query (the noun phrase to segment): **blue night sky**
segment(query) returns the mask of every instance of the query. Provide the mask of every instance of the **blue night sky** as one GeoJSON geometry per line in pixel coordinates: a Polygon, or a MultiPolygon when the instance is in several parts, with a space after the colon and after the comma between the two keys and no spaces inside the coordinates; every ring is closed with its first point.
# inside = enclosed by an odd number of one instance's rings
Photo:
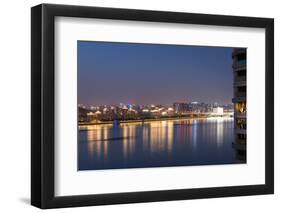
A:
{"type": "Polygon", "coordinates": [[[125,43],[84,41],[78,41],[78,103],[88,105],[102,105],[107,104],[118,105],[119,103],[142,104],[159,104],[172,105],[173,102],[187,102],[196,101],[208,103],[212,103],[217,102],[221,104],[226,104],[230,103],[233,96],[233,92],[232,58],[231,59],[232,48],[177,45],[149,44],[125,43]]]}

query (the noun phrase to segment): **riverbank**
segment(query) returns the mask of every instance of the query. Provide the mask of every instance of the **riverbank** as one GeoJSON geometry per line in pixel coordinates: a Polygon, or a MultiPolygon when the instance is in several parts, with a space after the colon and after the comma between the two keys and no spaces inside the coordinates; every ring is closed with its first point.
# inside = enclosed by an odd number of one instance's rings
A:
{"type": "MultiPolygon", "coordinates": [[[[232,117],[228,115],[222,116],[209,116],[205,115],[207,116],[189,117],[179,117],[161,118],[156,118],[146,119],[142,120],[142,119],[133,120],[119,121],[120,124],[133,123],[143,123],[155,121],[165,121],[182,120],[200,119],[212,118],[227,117],[232,117]]],[[[86,122],[79,122],[78,125],[82,127],[84,126],[99,125],[107,125],[105,124],[113,125],[114,121],[106,121],[102,122],[96,123],[86,122]]]]}

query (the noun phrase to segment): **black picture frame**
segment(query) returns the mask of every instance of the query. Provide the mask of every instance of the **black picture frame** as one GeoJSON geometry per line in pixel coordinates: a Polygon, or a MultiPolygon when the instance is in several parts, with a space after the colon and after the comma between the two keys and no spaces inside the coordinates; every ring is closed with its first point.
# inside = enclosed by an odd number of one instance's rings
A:
{"type": "Polygon", "coordinates": [[[207,198],[269,194],[274,193],[274,20],[269,18],[262,18],[231,16],[186,13],[155,11],[123,9],[119,9],[96,7],[56,5],[51,4],[42,4],[31,8],[31,204],[42,209],[51,208],[70,207],[127,203],[150,202],[188,199],[207,198]],[[55,109],[54,60],[54,21],[57,16],[110,19],[170,23],[210,25],[260,28],[264,28],[266,33],[265,66],[266,103],[265,154],[265,184],[257,185],[235,186],[216,187],[212,188],[184,189],[156,191],[121,193],[65,196],[56,197],[54,194],[55,185],[54,154],[55,109]]]}

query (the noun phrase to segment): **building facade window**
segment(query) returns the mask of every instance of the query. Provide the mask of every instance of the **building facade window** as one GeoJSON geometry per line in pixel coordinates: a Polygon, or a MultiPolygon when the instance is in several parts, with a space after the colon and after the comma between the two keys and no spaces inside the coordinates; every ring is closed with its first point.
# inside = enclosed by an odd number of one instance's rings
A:
{"type": "Polygon", "coordinates": [[[237,102],[239,103],[235,103],[235,111],[238,113],[246,113],[246,102],[237,102]]]}
{"type": "Polygon", "coordinates": [[[246,134],[237,134],[237,139],[242,140],[246,140],[246,134]]]}
{"type": "Polygon", "coordinates": [[[238,118],[236,121],[236,128],[239,129],[246,129],[246,119],[244,118],[238,118]]]}

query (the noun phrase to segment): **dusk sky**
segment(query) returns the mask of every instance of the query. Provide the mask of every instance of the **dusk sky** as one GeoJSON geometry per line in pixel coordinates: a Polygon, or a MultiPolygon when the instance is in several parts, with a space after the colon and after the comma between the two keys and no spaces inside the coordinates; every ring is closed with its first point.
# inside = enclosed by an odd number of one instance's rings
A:
{"type": "Polygon", "coordinates": [[[178,45],[148,44],[126,43],[104,42],[78,41],[78,103],[86,105],[118,105],[119,103],[130,104],[158,104],[171,105],[175,102],[188,102],[195,101],[209,103],[217,102],[221,104],[226,104],[230,103],[233,96],[233,88],[232,57],[231,59],[232,48],[178,45]]]}

